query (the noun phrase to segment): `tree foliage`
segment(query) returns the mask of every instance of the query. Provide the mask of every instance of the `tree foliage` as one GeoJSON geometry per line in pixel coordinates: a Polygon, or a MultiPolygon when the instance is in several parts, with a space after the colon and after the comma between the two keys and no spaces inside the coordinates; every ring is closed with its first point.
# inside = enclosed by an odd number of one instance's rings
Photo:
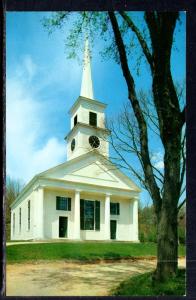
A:
{"type": "MultiPolygon", "coordinates": [[[[157,232],[156,216],[155,214],[153,205],[146,205],[142,207],[140,204],[138,211],[139,231],[139,236],[140,242],[157,242],[157,232]]],[[[178,243],[181,244],[185,244],[186,238],[186,230],[185,232],[186,224],[186,212],[185,205],[184,205],[180,208],[178,216],[178,243]]]]}
{"type": "Polygon", "coordinates": [[[15,200],[21,191],[24,186],[24,185],[20,180],[16,180],[12,178],[9,176],[7,176],[6,181],[6,237],[8,241],[10,238],[10,231],[11,215],[11,211],[10,206],[15,200]]]}

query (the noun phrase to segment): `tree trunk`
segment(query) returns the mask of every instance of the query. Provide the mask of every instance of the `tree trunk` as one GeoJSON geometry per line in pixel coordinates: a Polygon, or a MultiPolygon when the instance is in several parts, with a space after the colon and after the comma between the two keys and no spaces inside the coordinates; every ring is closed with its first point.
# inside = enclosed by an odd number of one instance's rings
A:
{"type": "Polygon", "coordinates": [[[160,136],[164,149],[164,172],[163,193],[160,193],[160,189],[156,181],[149,152],[148,131],[148,125],[145,118],[140,104],[140,100],[137,96],[134,79],[129,67],[126,50],[114,11],[109,13],[110,19],[114,34],[122,69],[128,88],[128,96],[134,112],[138,124],[140,143],[140,151],[146,186],[152,197],[157,219],[157,267],[154,278],[158,281],[162,281],[177,273],[178,244],[177,221],[177,205],[180,194],[180,169],[182,117],[178,100],[172,77],[170,65],[171,51],[173,43],[173,35],[178,13],[146,13],[146,19],[150,34],[152,47],[152,54],[146,49],[147,45],[142,39],[132,22],[130,26],[137,36],[151,68],[153,83],[152,89],[155,108],[158,116],[160,136]]]}
{"type": "MultiPolygon", "coordinates": [[[[163,281],[172,276],[176,276],[178,265],[178,242],[177,219],[177,208],[167,204],[167,206],[163,207],[157,217],[157,267],[154,275],[157,281],[163,281]]],[[[168,201],[166,200],[164,203],[168,201]]]]}

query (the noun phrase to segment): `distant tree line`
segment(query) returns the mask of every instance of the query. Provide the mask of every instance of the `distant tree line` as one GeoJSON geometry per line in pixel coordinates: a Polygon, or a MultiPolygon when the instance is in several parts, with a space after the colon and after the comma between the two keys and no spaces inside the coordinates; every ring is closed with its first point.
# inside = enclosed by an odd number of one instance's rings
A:
{"type": "Polygon", "coordinates": [[[11,178],[10,176],[7,176],[6,181],[6,196],[5,194],[6,200],[6,225],[6,239],[7,241],[10,240],[10,233],[11,227],[10,229],[11,221],[11,210],[10,206],[14,201],[17,197],[24,186],[24,185],[20,180],[11,178]]]}
{"type": "MultiPolygon", "coordinates": [[[[157,242],[157,234],[156,230],[157,226],[156,221],[156,216],[154,212],[154,208],[153,205],[147,205],[142,207],[140,204],[138,212],[139,228],[139,238],[140,242],[157,242]]],[[[178,214],[178,240],[179,244],[185,244],[186,240],[186,230],[185,232],[186,224],[186,210],[185,203],[180,209],[179,213],[178,214]]]]}

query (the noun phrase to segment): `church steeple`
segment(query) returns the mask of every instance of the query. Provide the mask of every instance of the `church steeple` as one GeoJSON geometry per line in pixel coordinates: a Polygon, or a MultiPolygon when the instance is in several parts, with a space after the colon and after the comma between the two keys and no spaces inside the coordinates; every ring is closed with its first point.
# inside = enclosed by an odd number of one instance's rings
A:
{"type": "Polygon", "coordinates": [[[84,54],[83,69],[82,80],[80,96],[86,97],[87,98],[94,99],[93,89],[91,71],[91,61],[90,54],[88,37],[86,35],[85,41],[84,54]]]}
{"type": "Polygon", "coordinates": [[[71,130],[66,137],[67,143],[67,160],[72,159],[94,150],[107,157],[109,156],[109,147],[108,138],[110,134],[109,130],[105,128],[105,112],[106,104],[94,99],[91,72],[90,54],[88,38],[86,36],[84,51],[84,56],[83,69],[81,89],[80,95],[71,108],[69,112],[71,117],[71,130]]]}

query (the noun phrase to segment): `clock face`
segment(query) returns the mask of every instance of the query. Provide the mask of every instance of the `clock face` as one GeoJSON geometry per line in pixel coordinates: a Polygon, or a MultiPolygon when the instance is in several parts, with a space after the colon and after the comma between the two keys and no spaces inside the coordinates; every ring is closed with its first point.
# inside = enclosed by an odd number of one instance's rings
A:
{"type": "Polygon", "coordinates": [[[100,144],[99,138],[95,136],[90,136],[89,139],[89,144],[90,144],[92,148],[98,148],[100,144]]]}
{"type": "Polygon", "coordinates": [[[75,139],[73,139],[71,143],[71,150],[73,151],[75,148],[75,139]]]}

